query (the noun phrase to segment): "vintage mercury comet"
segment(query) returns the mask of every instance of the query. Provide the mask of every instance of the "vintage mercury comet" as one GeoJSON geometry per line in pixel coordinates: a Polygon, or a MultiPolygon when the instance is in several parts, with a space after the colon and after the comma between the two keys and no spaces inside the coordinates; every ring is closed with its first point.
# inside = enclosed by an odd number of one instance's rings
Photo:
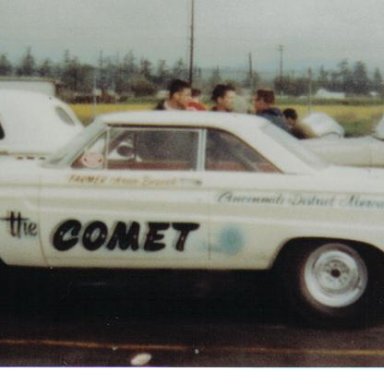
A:
{"type": "Polygon", "coordinates": [[[4,158],[0,178],[0,225],[2,236],[0,257],[5,265],[50,268],[152,268],[231,270],[275,270],[284,287],[278,294],[286,295],[292,307],[311,320],[333,324],[359,321],[377,296],[383,277],[380,272],[384,257],[384,173],[379,170],[344,168],[325,164],[302,146],[300,142],[263,119],[252,116],[203,112],[136,112],[103,115],[63,148],[43,162],[4,158]]]}

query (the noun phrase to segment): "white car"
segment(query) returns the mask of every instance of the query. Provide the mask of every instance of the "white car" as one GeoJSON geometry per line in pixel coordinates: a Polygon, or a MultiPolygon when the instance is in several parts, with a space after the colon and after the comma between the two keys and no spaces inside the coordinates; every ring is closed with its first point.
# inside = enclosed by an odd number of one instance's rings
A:
{"type": "Polygon", "coordinates": [[[2,234],[0,256],[5,265],[47,268],[152,268],[227,270],[275,270],[284,287],[277,295],[286,295],[294,308],[314,321],[334,324],[358,321],[366,315],[366,309],[377,292],[375,285],[383,280],[380,267],[384,259],[384,173],[379,170],[344,168],[326,164],[304,148],[300,142],[262,118],[244,115],[201,112],[136,112],[103,115],[63,148],[43,162],[19,161],[11,157],[4,158],[0,180],[0,223],[2,234]]]}
{"type": "Polygon", "coordinates": [[[0,155],[9,155],[21,158],[33,158],[44,157],[48,154],[57,150],[72,138],[82,131],[84,127],[67,104],[52,96],[30,91],[14,90],[8,90],[2,89],[0,92],[0,155]]]}
{"type": "Polygon", "coordinates": [[[304,146],[325,160],[334,164],[362,167],[384,167],[384,118],[376,127],[372,135],[368,135],[361,137],[345,137],[344,129],[333,119],[325,114],[316,112],[305,117],[302,121],[304,126],[310,128],[310,135],[312,138],[305,140],[301,140],[304,146]]]}

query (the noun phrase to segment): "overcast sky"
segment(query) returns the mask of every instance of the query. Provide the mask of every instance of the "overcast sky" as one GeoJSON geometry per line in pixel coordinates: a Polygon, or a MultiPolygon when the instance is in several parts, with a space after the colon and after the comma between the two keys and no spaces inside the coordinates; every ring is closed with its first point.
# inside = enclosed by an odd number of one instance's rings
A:
{"type": "MultiPolygon", "coordinates": [[[[247,66],[248,54],[252,52],[255,69],[277,71],[279,58],[278,45],[284,45],[284,67],[288,70],[299,70],[311,66],[317,70],[321,64],[333,69],[344,57],[351,63],[362,59],[371,68],[378,67],[383,70],[384,66],[384,0],[195,0],[196,17],[195,61],[200,66],[247,66]]],[[[106,56],[122,58],[131,49],[138,58],[145,57],[156,63],[160,59],[165,59],[170,66],[180,57],[187,63],[190,9],[191,0],[0,0],[0,53],[4,53],[13,61],[19,60],[30,46],[36,59],[50,58],[54,61],[61,60],[65,49],[85,63],[96,64],[101,51],[106,56]]]]}

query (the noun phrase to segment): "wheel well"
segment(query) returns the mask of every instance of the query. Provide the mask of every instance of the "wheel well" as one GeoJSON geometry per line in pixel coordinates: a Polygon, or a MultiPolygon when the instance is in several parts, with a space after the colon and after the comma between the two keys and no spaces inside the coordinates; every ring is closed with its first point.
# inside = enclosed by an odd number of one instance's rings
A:
{"type": "Polygon", "coordinates": [[[273,265],[273,268],[281,264],[284,259],[290,254],[296,250],[300,250],[304,247],[307,247],[308,245],[315,246],[319,246],[323,244],[333,242],[337,242],[345,244],[350,246],[356,249],[362,256],[377,260],[381,258],[381,262],[384,266],[384,252],[378,248],[370,244],[362,242],[344,239],[334,238],[333,239],[327,238],[298,238],[292,239],[285,243],[282,247],[278,253],[273,265]]]}

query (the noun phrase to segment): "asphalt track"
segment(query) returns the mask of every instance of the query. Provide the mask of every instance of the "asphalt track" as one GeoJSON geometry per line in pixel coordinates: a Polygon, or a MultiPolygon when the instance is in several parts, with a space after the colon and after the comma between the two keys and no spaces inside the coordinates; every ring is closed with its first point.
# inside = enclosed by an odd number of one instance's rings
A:
{"type": "Polygon", "coordinates": [[[5,367],[201,367],[384,367],[384,310],[378,307],[374,311],[375,321],[367,327],[354,329],[323,329],[308,326],[291,315],[276,296],[278,292],[270,276],[266,274],[244,273],[224,273],[157,271],[133,271],[115,274],[107,272],[82,275],[67,273],[58,275],[35,272],[16,271],[2,281],[0,316],[0,366],[5,367]]]}

